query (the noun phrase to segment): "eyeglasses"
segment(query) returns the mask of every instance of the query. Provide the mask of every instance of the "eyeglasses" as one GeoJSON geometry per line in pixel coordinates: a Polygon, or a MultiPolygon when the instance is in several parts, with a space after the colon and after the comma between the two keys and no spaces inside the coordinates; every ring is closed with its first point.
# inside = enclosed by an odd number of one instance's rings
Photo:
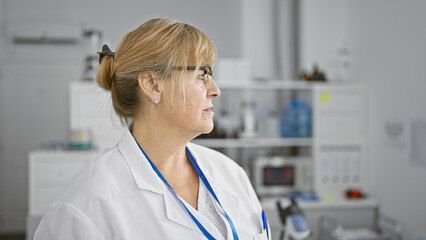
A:
{"type": "MultiPolygon", "coordinates": [[[[200,77],[199,75],[200,80],[204,80],[206,83],[209,79],[209,75],[211,78],[213,74],[212,69],[212,67],[210,66],[200,66],[198,70],[204,71],[203,72],[203,73],[200,77]]],[[[171,68],[173,69],[171,70],[185,70],[183,69],[190,70],[196,70],[196,67],[194,66],[188,66],[185,68],[186,67],[176,66],[171,68]]]]}

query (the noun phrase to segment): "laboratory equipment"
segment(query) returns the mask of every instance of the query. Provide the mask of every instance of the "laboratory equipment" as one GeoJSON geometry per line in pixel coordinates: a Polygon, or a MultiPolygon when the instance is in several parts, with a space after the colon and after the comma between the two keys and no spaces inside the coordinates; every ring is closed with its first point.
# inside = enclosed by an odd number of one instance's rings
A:
{"type": "Polygon", "coordinates": [[[85,61],[85,65],[83,73],[82,80],[92,81],[96,79],[96,73],[99,65],[97,51],[99,51],[102,34],[103,33],[99,30],[95,29],[88,29],[83,32],[83,36],[87,39],[88,39],[87,44],[87,51],[85,61]]]}
{"type": "Polygon", "coordinates": [[[264,156],[255,159],[253,168],[254,170],[254,186],[258,195],[263,195],[276,196],[296,191],[312,191],[311,159],[303,156],[289,156],[285,157],[279,156],[268,157],[264,156]]]}
{"type": "Polygon", "coordinates": [[[351,71],[352,63],[351,52],[348,41],[344,40],[339,48],[337,52],[337,56],[339,64],[338,75],[337,74],[338,80],[341,80],[346,81],[351,80],[351,71]]]}
{"type": "MultiPolygon", "coordinates": [[[[340,224],[346,228],[374,228],[376,225],[379,208],[379,203],[373,199],[362,199],[355,201],[337,201],[333,202],[305,200],[297,196],[293,196],[297,202],[298,207],[302,209],[307,221],[311,234],[308,239],[317,240],[319,239],[319,220],[324,214],[337,220],[340,224]]],[[[289,201],[287,197],[278,196],[276,197],[261,197],[260,202],[266,213],[267,214],[270,225],[272,240],[279,240],[280,234],[284,226],[277,208],[277,201],[282,201],[281,206],[287,206],[289,201]]]]}
{"type": "Polygon", "coordinates": [[[272,138],[280,138],[281,132],[281,127],[279,115],[276,111],[271,111],[268,116],[267,123],[266,133],[267,131],[267,137],[272,138]]]}
{"type": "Polygon", "coordinates": [[[92,149],[93,147],[92,138],[92,134],[90,128],[85,128],[81,129],[75,129],[70,131],[69,136],[69,141],[67,147],[68,149],[73,150],[85,150],[92,149]]]}
{"type": "Polygon", "coordinates": [[[281,220],[284,225],[284,227],[281,232],[280,236],[280,240],[301,240],[306,239],[310,236],[311,232],[308,226],[308,224],[303,212],[298,206],[294,198],[290,198],[290,202],[288,206],[284,209],[281,205],[282,201],[278,200],[276,203],[279,211],[281,220]]]}
{"type": "Polygon", "coordinates": [[[392,218],[383,214],[378,214],[376,226],[372,228],[361,227],[357,228],[351,227],[345,227],[336,219],[327,215],[322,215],[319,219],[319,239],[322,240],[402,240],[402,227],[400,223],[392,218]]]}
{"type": "Polygon", "coordinates": [[[243,138],[251,138],[256,136],[257,135],[256,130],[256,123],[255,112],[254,112],[256,105],[254,102],[242,102],[241,105],[242,111],[241,109],[242,115],[242,130],[239,135],[243,138]]]}

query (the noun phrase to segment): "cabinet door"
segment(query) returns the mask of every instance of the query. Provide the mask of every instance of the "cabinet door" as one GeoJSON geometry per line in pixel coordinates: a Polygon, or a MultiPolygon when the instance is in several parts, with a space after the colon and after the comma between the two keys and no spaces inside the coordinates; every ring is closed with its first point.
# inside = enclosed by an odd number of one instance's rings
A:
{"type": "Polygon", "coordinates": [[[91,151],[87,152],[68,152],[31,152],[29,155],[29,203],[28,215],[42,215],[52,200],[66,188],[72,179],[79,173],[96,157],[96,153],[91,151]]]}
{"type": "Polygon", "coordinates": [[[322,199],[331,201],[345,199],[345,191],[351,188],[364,188],[366,185],[365,178],[366,174],[365,137],[365,122],[366,118],[365,97],[365,89],[361,86],[321,86],[314,89],[314,161],[315,191],[322,199]]]}

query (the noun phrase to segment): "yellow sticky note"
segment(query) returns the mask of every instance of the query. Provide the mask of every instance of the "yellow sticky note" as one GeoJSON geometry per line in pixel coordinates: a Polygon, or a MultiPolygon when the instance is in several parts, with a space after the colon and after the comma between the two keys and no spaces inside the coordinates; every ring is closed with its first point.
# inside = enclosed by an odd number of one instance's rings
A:
{"type": "Polygon", "coordinates": [[[331,98],[329,93],[325,92],[324,92],[320,94],[320,102],[324,104],[328,104],[330,102],[330,98],[331,98]]]}
{"type": "Polygon", "coordinates": [[[336,200],[335,196],[331,195],[328,195],[326,196],[322,199],[326,202],[334,202],[336,200]]]}

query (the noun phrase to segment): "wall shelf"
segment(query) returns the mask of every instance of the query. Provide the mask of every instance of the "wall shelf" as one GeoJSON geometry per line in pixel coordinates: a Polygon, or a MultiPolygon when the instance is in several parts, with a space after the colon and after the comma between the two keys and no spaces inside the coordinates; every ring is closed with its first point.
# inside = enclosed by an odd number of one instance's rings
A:
{"type": "Polygon", "coordinates": [[[195,139],[191,142],[201,145],[212,148],[254,148],[259,147],[257,148],[272,147],[282,147],[305,146],[312,146],[312,138],[248,138],[246,139],[195,139]]]}
{"type": "Polygon", "coordinates": [[[293,90],[311,90],[314,86],[323,85],[327,85],[327,83],[319,82],[311,82],[291,80],[274,80],[258,82],[248,81],[222,81],[224,80],[216,82],[221,90],[286,90],[284,89],[293,90]]]}

